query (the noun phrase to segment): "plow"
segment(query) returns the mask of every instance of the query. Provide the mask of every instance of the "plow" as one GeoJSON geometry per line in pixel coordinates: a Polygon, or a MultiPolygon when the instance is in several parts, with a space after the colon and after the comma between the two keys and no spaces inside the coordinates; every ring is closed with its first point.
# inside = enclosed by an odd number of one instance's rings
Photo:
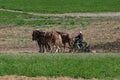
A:
{"type": "Polygon", "coordinates": [[[91,50],[90,45],[85,41],[81,42],[77,41],[79,42],[74,42],[73,45],[72,49],[74,49],[71,51],[79,53],[80,52],[91,52],[91,50]]]}

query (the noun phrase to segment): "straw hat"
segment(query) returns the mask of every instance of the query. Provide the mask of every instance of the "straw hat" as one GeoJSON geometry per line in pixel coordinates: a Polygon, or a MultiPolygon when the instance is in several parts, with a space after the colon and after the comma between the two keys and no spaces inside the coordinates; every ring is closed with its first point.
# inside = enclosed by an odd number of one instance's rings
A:
{"type": "Polygon", "coordinates": [[[78,32],[82,34],[82,31],[80,31],[78,32]]]}

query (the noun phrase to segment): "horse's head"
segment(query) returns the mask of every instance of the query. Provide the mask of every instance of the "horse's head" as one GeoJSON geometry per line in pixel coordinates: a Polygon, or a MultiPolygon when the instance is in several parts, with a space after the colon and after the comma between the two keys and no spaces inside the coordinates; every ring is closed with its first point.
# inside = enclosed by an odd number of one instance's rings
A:
{"type": "Polygon", "coordinates": [[[35,29],[37,30],[33,30],[32,36],[32,40],[38,40],[39,38],[44,36],[45,32],[41,31],[43,30],[35,29]]]}

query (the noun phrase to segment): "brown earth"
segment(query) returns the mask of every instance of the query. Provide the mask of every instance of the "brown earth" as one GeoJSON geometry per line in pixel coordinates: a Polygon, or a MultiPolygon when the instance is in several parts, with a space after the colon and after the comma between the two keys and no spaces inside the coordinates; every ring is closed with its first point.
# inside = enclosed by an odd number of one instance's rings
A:
{"type": "Polygon", "coordinates": [[[102,21],[104,22],[100,22],[94,23],[84,28],[77,28],[74,30],[68,31],[71,32],[75,35],[73,36],[77,35],[80,30],[83,32],[84,36],[84,40],[88,42],[91,46],[92,50],[94,50],[98,52],[120,52],[120,24],[118,20],[118,22],[116,21],[102,21]]]}
{"type": "MultiPolygon", "coordinates": [[[[98,52],[120,52],[120,25],[119,21],[99,21],[101,22],[96,22],[91,24],[86,27],[80,28],[79,27],[69,30],[65,30],[63,31],[71,33],[73,36],[77,35],[80,30],[83,32],[84,36],[84,40],[88,42],[91,46],[92,50],[96,50],[98,52]]],[[[32,32],[34,29],[34,28],[26,26],[19,26],[19,27],[7,25],[8,26],[0,26],[0,53],[24,53],[22,52],[27,53],[37,53],[38,51],[38,46],[36,42],[32,41],[32,35],[31,37],[32,32]]],[[[59,27],[56,28],[52,27],[51,29],[43,29],[47,31],[50,30],[57,30],[55,29],[59,30],[59,27]]]]}
{"type": "Polygon", "coordinates": [[[90,43],[91,47],[93,50],[97,50],[99,52],[120,52],[120,26],[119,22],[115,21],[107,21],[105,22],[106,21],[102,22],[95,23],[89,26],[87,29],[83,30],[85,38],[86,41],[90,43]]]}
{"type": "Polygon", "coordinates": [[[76,79],[67,77],[62,77],[54,78],[40,77],[30,77],[22,76],[18,76],[12,75],[14,76],[0,76],[0,80],[99,80],[94,78],[92,79],[86,79],[80,78],[76,79]]]}

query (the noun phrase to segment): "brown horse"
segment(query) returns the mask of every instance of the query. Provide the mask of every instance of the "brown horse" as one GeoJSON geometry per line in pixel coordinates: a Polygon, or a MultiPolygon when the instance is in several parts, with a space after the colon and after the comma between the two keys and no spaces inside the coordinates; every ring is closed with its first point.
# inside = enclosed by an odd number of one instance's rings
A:
{"type": "Polygon", "coordinates": [[[72,45],[73,39],[71,34],[63,32],[57,31],[56,32],[61,35],[62,39],[62,42],[64,46],[64,51],[66,47],[66,43],[70,44],[69,45],[70,48],[72,45]]]}
{"type": "Polygon", "coordinates": [[[32,40],[33,40],[37,41],[39,48],[39,52],[45,52],[45,47],[46,49],[47,45],[45,41],[45,32],[41,30],[35,29],[37,30],[33,30],[32,36],[32,40]]]}
{"type": "Polygon", "coordinates": [[[54,52],[55,49],[55,52],[58,52],[60,49],[62,45],[62,39],[60,35],[56,32],[46,32],[45,37],[46,42],[50,47],[50,51],[53,52],[54,52]]]}

